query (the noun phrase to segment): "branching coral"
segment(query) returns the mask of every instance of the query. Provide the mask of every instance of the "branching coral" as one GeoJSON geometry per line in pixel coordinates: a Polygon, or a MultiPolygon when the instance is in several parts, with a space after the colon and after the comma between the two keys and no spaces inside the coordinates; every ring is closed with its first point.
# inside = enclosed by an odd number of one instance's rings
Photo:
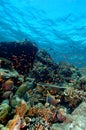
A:
{"type": "Polygon", "coordinates": [[[57,118],[58,109],[60,108],[56,107],[50,107],[48,108],[44,106],[42,107],[38,108],[40,107],[32,107],[28,110],[27,115],[30,117],[38,117],[43,118],[49,123],[53,122],[57,120],[57,121],[59,120],[55,118],[57,118]]]}
{"type": "Polygon", "coordinates": [[[64,91],[64,95],[65,101],[69,103],[69,106],[73,108],[76,107],[77,103],[79,103],[79,102],[84,100],[85,102],[86,100],[86,93],[82,90],[80,90],[72,88],[68,88],[64,91]]]}

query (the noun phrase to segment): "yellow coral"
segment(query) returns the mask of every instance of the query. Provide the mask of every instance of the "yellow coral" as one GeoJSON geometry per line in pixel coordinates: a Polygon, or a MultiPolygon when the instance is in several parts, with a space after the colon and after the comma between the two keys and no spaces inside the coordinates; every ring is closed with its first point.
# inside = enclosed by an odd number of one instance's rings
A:
{"type": "Polygon", "coordinates": [[[8,122],[7,127],[9,130],[14,130],[14,129],[16,125],[20,119],[19,115],[15,115],[13,119],[8,122]]]}

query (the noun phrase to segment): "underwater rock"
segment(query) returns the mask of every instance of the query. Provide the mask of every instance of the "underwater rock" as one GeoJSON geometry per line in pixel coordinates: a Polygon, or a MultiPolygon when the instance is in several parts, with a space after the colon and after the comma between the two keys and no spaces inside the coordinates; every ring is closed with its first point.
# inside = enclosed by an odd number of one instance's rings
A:
{"type": "Polygon", "coordinates": [[[67,118],[65,122],[61,124],[59,124],[57,123],[52,125],[52,130],[85,130],[86,126],[86,111],[85,113],[86,109],[86,102],[84,102],[80,104],[74,111],[71,115],[67,115],[66,118],[67,118]]]}
{"type": "Polygon", "coordinates": [[[38,47],[37,49],[36,44],[26,40],[22,42],[1,42],[0,45],[0,57],[2,57],[6,59],[11,61],[11,64],[12,68],[16,69],[20,74],[26,74],[30,71],[28,70],[32,68],[35,55],[38,50],[38,47]]]}
{"type": "Polygon", "coordinates": [[[72,115],[82,115],[86,117],[86,102],[82,102],[72,113],[72,115]]]}
{"type": "Polygon", "coordinates": [[[85,130],[86,126],[86,102],[82,102],[74,111],[71,116],[72,116],[72,122],[70,122],[69,125],[68,123],[66,127],[65,125],[65,130],[71,130],[69,129],[74,130],[85,130]]]}

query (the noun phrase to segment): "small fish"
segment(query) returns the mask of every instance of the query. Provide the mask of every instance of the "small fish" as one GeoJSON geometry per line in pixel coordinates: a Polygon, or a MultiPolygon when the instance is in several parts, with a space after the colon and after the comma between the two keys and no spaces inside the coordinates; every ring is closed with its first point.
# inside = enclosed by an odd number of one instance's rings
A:
{"type": "Polygon", "coordinates": [[[56,106],[60,101],[61,100],[56,100],[55,97],[50,94],[48,90],[47,92],[48,92],[46,99],[46,102],[54,106],[56,106]]]}

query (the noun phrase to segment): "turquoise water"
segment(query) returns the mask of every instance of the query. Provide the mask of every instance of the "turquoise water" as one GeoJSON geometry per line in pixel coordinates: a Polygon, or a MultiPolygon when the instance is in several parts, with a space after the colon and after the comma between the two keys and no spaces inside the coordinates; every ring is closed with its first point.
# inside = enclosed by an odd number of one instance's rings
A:
{"type": "Polygon", "coordinates": [[[72,63],[77,66],[80,67],[85,67],[86,65],[86,0],[20,0],[0,0],[0,41],[21,41],[27,38],[28,40],[35,41],[39,48],[43,48],[47,50],[47,52],[51,55],[55,62],[64,61],[72,63]]]}

